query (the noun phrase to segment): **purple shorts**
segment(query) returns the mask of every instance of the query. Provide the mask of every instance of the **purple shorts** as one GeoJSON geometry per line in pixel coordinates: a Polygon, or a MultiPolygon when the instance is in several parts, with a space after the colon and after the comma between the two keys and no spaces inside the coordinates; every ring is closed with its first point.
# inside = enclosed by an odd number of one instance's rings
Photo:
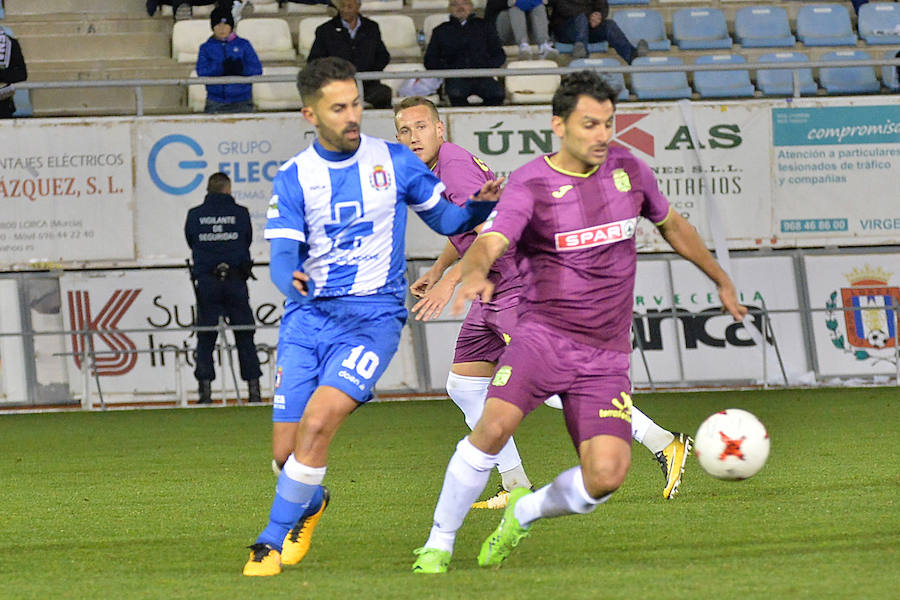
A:
{"type": "Polygon", "coordinates": [[[631,385],[629,371],[630,356],[626,353],[599,348],[574,341],[563,333],[541,323],[523,322],[518,324],[513,338],[498,362],[498,366],[488,391],[487,398],[495,397],[509,402],[528,414],[553,394],[559,394],[562,399],[567,429],[577,450],[581,443],[598,435],[613,435],[631,443],[631,385]]]}
{"type": "Polygon", "coordinates": [[[453,364],[484,361],[496,363],[505,349],[518,320],[518,305],[509,306],[499,309],[486,308],[484,304],[476,300],[472,304],[468,313],[464,320],[457,339],[453,364]]]}

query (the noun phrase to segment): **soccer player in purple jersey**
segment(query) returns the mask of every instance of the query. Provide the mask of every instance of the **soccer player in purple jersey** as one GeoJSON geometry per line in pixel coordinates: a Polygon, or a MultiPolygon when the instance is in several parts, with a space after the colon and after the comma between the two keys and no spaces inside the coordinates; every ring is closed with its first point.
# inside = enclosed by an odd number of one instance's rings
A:
{"type": "MultiPolygon", "coordinates": [[[[518,298],[523,286],[512,252],[507,251],[492,266],[487,278],[495,285],[491,303],[483,303],[475,299],[463,323],[456,345],[454,360],[447,382],[448,394],[464,414],[467,425],[472,429],[481,416],[491,376],[518,320],[518,298]]],[[[394,109],[398,141],[409,147],[446,185],[445,196],[459,206],[469,197],[468,190],[477,188],[494,176],[484,162],[457,145],[444,141],[444,126],[433,103],[420,95],[403,99],[394,109]]],[[[418,321],[437,317],[450,300],[461,277],[460,264],[456,261],[471,245],[477,235],[475,230],[452,237],[441,255],[428,271],[411,285],[412,294],[421,300],[412,308],[418,321]]],[[[633,406],[632,419],[632,437],[651,451],[661,466],[665,481],[663,495],[667,500],[676,496],[691,443],[689,436],[665,430],[633,406]]],[[[532,487],[521,465],[521,459],[512,438],[498,454],[498,469],[501,475],[501,489],[488,499],[473,504],[473,508],[505,508],[510,490],[516,487],[532,487]]],[[[545,402],[556,408],[563,408],[557,395],[545,402]]]]}
{"type": "Polygon", "coordinates": [[[496,455],[526,416],[554,392],[561,395],[567,428],[581,463],[561,473],[548,485],[534,492],[524,487],[513,490],[499,526],[483,543],[478,558],[479,566],[499,566],[541,518],[591,512],[622,484],[631,462],[630,333],[636,263],[635,226],[639,216],[651,220],[674,250],[702,270],[716,284],[723,308],[740,322],[748,310],[738,302],[733,283],[714,259],[693,227],[667,203],[648,165],[623,148],[608,146],[613,134],[615,92],[595,72],[583,71],[564,76],[552,102],[552,130],[562,141],[560,152],[539,157],[512,173],[497,208],[462,259],[462,282],[452,309],[460,314],[469,298],[490,302],[494,284],[487,278],[491,265],[513,245],[521,275],[526,278],[515,335],[499,360],[482,416],[469,436],[462,439],[448,465],[430,535],[413,566],[414,572],[441,573],[448,569],[456,534],[473,500],[481,493],[497,460],[496,455]]]}

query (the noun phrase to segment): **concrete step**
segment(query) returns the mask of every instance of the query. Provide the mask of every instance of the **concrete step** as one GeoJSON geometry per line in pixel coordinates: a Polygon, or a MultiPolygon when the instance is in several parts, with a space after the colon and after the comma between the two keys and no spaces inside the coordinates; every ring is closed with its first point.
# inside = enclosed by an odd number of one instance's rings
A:
{"type": "Polygon", "coordinates": [[[62,13],[122,13],[146,16],[145,0],[4,0],[5,13],[7,18],[23,15],[56,15],[62,13]]]}
{"type": "Polygon", "coordinates": [[[95,60],[99,58],[151,58],[168,59],[171,54],[171,38],[165,33],[152,32],[150,33],[117,33],[82,35],[30,35],[18,36],[27,64],[45,61],[57,61],[64,57],[69,61],[95,60]]]}
{"type": "MultiPolygon", "coordinates": [[[[132,115],[136,113],[137,103],[133,89],[123,88],[93,88],[91,89],[37,89],[31,91],[31,98],[35,116],[69,116],[82,115],[87,116],[132,115]]],[[[174,86],[144,88],[143,93],[145,114],[178,114],[187,112],[187,94],[185,88],[174,86]]]]}
{"type": "Polygon", "coordinates": [[[44,16],[32,16],[13,19],[8,18],[3,20],[3,24],[11,29],[16,37],[31,37],[43,35],[80,35],[124,33],[157,33],[171,36],[172,22],[167,20],[145,18],[137,18],[124,15],[109,16],[84,14],[80,15],[71,14],[55,16],[51,19],[44,16]]]}

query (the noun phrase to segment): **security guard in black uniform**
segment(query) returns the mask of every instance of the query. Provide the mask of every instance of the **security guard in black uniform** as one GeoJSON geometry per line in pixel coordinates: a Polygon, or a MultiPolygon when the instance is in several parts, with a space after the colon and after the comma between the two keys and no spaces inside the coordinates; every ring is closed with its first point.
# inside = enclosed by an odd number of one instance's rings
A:
{"type": "MultiPolygon", "coordinates": [[[[252,228],[248,208],[236,203],[231,195],[231,181],[226,174],[219,172],[209,177],[204,204],[189,209],[185,225],[185,235],[193,257],[192,277],[197,299],[197,326],[215,326],[222,314],[231,326],[254,325],[246,281],[250,276],[252,264],[249,249],[252,238],[252,228]]],[[[248,382],[250,402],[261,402],[259,380],[261,372],[254,342],[254,329],[234,330],[242,379],[248,382]]],[[[199,404],[211,403],[211,381],[215,378],[213,355],[218,331],[197,332],[196,365],[194,374],[199,384],[199,404]]]]}

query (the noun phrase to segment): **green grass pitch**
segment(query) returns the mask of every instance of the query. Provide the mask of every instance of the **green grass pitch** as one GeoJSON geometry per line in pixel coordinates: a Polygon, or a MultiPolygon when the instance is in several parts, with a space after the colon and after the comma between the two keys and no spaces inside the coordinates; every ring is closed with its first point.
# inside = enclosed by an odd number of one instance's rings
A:
{"type": "MultiPolygon", "coordinates": [[[[706,415],[723,408],[744,407],[766,423],[773,441],[769,463],[757,477],[743,482],[720,482],[705,475],[692,457],[676,501],[662,499],[662,475],[648,450],[636,445],[628,480],[612,499],[592,514],[540,521],[500,570],[478,568],[475,559],[481,541],[499,521],[500,511],[472,511],[459,535],[450,572],[444,576],[412,575],[413,549],[424,543],[446,463],[465,427],[460,412],[449,402],[378,403],[362,408],[347,421],[334,444],[326,479],[333,501],[320,524],[306,561],[273,578],[243,578],[240,573],[250,544],[265,523],[275,481],[270,469],[270,410],[261,407],[0,416],[0,598],[50,598],[320,598],[628,598],[896,598],[900,587],[900,516],[896,496],[900,482],[898,388],[863,389],[637,394],[635,403],[664,427],[693,432],[706,415]]],[[[542,406],[525,421],[516,439],[530,477],[540,486],[576,462],[559,412],[542,406]]]]}

